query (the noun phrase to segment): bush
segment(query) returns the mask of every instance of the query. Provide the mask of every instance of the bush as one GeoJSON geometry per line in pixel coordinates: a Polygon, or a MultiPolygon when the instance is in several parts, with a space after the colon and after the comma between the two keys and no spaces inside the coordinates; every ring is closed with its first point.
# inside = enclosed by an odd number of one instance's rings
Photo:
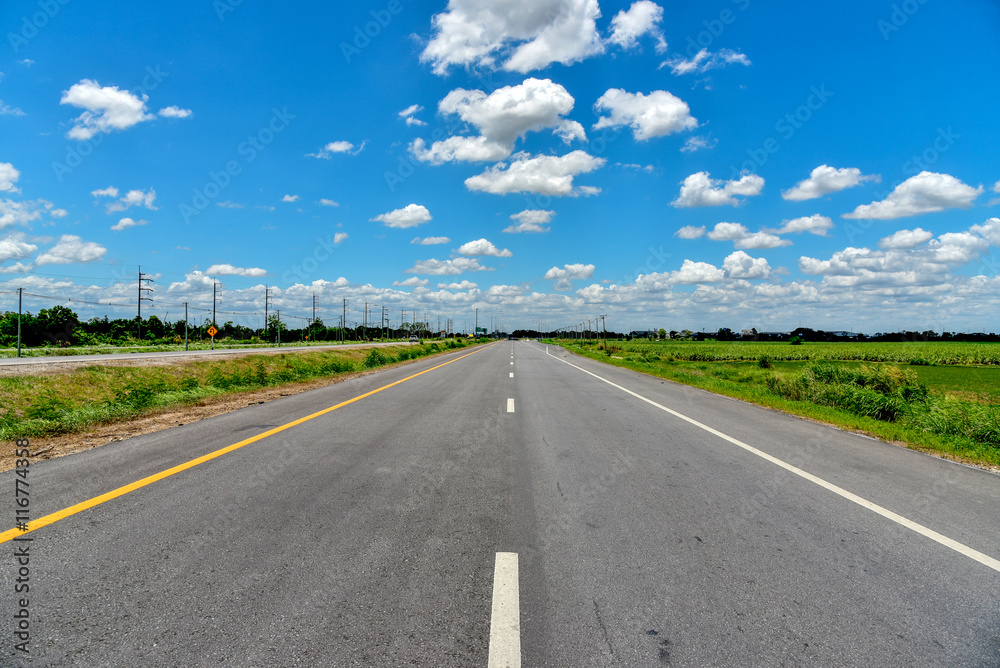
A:
{"type": "Polygon", "coordinates": [[[388,362],[384,354],[377,349],[371,349],[364,360],[364,366],[370,369],[385,365],[388,362]]]}
{"type": "Polygon", "coordinates": [[[764,369],[770,369],[774,367],[770,359],[767,355],[761,355],[757,360],[757,367],[764,369]]]}

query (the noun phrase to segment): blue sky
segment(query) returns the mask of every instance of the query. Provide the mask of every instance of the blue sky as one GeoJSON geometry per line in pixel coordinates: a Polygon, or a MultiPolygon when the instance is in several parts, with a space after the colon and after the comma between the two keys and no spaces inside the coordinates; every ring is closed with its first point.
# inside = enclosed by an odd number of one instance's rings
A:
{"type": "Polygon", "coordinates": [[[350,299],[349,322],[360,320],[364,302],[388,308],[392,318],[451,318],[460,330],[479,314],[503,314],[507,327],[563,327],[606,313],[609,329],[731,328],[994,331],[1000,328],[1000,168],[996,110],[1000,107],[1000,4],[986,0],[806,3],[545,0],[267,4],[248,0],[182,0],[143,7],[116,1],[4,2],[0,98],[0,278],[4,309],[17,307],[13,289],[25,287],[31,311],[62,302],[84,315],[133,316],[138,267],[155,278],[154,302],[143,310],[177,320],[183,303],[209,308],[213,282],[221,283],[225,318],[260,327],[266,284],[283,315],[307,317],[316,294],[321,318],[335,324],[343,298],[350,299]]]}

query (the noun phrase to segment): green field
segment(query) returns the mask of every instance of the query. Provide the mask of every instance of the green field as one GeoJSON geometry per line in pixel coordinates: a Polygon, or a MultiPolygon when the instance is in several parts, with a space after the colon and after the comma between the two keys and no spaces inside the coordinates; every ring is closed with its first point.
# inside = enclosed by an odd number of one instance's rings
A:
{"type": "Polygon", "coordinates": [[[560,341],[561,345],[588,357],[883,438],[985,464],[1000,465],[1000,345],[939,342],[927,343],[806,343],[794,346],[788,343],[663,341],[599,342],[560,341]]]}

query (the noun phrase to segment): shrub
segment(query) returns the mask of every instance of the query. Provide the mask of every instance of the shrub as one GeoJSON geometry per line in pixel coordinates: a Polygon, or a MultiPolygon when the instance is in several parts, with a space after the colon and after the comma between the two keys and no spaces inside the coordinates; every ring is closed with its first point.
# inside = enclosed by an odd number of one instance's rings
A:
{"type": "Polygon", "coordinates": [[[384,365],[388,362],[384,354],[377,349],[371,349],[368,353],[364,361],[364,366],[369,369],[384,365]]]}
{"type": "Polygon", "coordinates": [[[757,360],[757,367],[764,369],[770,369],[774,367],[770,359],[767,355],[761,355],[757,360]]]}

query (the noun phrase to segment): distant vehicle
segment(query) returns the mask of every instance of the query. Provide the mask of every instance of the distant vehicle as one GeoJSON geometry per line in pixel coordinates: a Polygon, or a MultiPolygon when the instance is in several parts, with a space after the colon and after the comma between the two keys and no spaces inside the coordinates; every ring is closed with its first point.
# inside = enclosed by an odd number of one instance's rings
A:
{"type": "Polygon", "coordinates": [[[415,335],[411,335],[409,338],[409,342],[414,343],[419,343],[419,337],[415,335]]]}
{"type": "Polygon", "coordinates": [[[510,337],[509,335],[509,340],[513,341],[517,341],[518,339],[519,338],[512,335],[510,337]]]}

